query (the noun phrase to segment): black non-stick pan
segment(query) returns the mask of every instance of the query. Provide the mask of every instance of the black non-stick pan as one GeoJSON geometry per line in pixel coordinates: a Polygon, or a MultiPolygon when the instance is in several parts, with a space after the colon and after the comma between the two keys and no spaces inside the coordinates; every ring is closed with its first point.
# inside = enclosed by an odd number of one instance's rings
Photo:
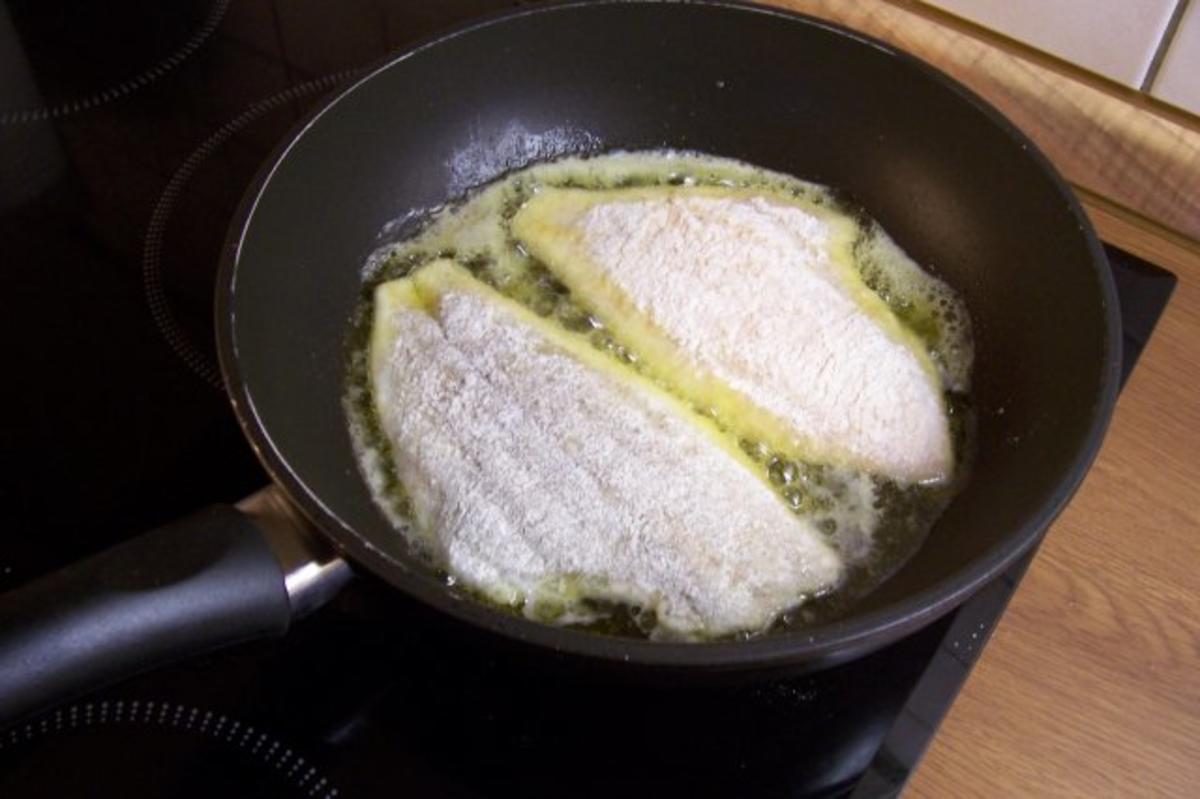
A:
{"type": "Polygon", "coordinates": [[[275,534],[269,546],[256,526],[230,508],[216,508],[0,598],[0,709],[6,718],[155,662],[253,636],[283,633],[293,615],[328,595],[347,571],[335,555],[454,618],[511,640],[624,668],[703,673],[820,667],[879,647],[949,611],[1029,548],[1068,501],[1095,455],[1113,407],[1120,355],[1115,293],[1095,236],[1068,188],[1036,148],[991,107],[941,73],[887,45],[826,23],[771,10],[725,3],[600,3],[529,8],[467,26],[399,55],[327,103],[296,130],[251,188],[231,231],[216,293],[220,354],[229,393],[250,441],[283,491],[313,524],[321,540],[306,543],[275,534]],[[459,595],[412,554],[376,507],[356,466],[342,406],[347,325],[362,294],[361,267],[391,223],[414,209],[433,208],[511,169],[564,153],[666,147],[687,149],[740,159],[832,186],[869,210],[912,256],[952,283],[970,307],[977,349],[973,398],[978,414],[977,455],[969,483],[936,525],[923,547],[900,571],[841,620],[803,631],[740,642],[668,643],[610,637],[530,622],[459,595]]]}

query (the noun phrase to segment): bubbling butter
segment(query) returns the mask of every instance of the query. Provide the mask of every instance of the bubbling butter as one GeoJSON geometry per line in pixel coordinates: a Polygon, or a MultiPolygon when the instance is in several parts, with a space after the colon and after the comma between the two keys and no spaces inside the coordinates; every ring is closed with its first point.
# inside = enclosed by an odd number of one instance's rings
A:
{"type": "MultiPolygon", "coordinates": [[[[365,298],[357,319],[346,406],[363,470],[378,501],[398,529],[419,544],[423,536],[412,522],[412,506],[397,476],[390,448],[371,403],[365,340],[372,314],[371,291],[381,283],[403,277],[437,259],[452,259],[482,282],[610,357],[616,365],[653,381],[711,421],[713,432],[746,454],[746,462],[792,512],[817,526],[848,567],[838,590],[781,615],[774,629],[803,627],[842,615],[855,599],[881,583],[915,552],[966,476],[971,430],[969,391],[973,354],[969,318],[964,303],[946,283],[916,265],[874,220],[839,199],[825,187],[735,161],[688,153],[659,151],[564,159],[518,171],[476,190],[459,203],[430,212],[419,234],[375,251],[364,268],[365,298]],[[925,482],[901,479],[837,458],[814,458],[761,435],[731,408],[690,395],[638,335],[598,311],[588,297],[575,294],[513,231],[513,218],[545,189],[602,190],[697,186],[706,191],[756,194],[773,201],[803,204],[831,220],[835,234],[829,251],[841,267],[853,271],[915,345],[937,376],[952,436],[953,472],[944,479],[925,482]]],[[[648,634],[640,608],[590,600],[575,587],[559,596],[543,597],[538,609],[516,602],[527,613],[543,619],[546,603],[562,610],[549,620],[623,634],[648,634]]]]}

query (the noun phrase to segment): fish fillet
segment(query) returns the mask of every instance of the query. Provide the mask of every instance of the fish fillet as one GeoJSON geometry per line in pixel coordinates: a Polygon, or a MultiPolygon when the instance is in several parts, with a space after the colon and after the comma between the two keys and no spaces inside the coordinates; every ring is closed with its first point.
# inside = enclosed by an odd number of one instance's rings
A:
{"type": "Polygon", "coordinates": [[[447,260],[377,288],[370,357],[373,398],[400,478],[411,498],[418,532],[456,578],[501,602],[566,602],[581,597],[620,600],[655,611],[660,625],[673,632],[710,635],[761,628],[782,610],[832,585],[841,577],[841,561],[808,520],[795,516],[752,470],[743,453],[721,441],[713,427],[677,400],[579,340],[490,289],[447,260]]]}
{"type": "Polygon", "coordinates": [[[776,450],[807,459],[859,467],[904,481],[936,481],[949,477],[954,462],[940,379],[920,341],[902,326],[880,298],[865,285],[847,258],[855,227],[848,218],[806,203],[740,189],[656,187],[599,191],[544,189],[528,201],[512,220],[512,233],[625,340],[642,352],[655,372],[692,401],[712,408],[776,450]]]}

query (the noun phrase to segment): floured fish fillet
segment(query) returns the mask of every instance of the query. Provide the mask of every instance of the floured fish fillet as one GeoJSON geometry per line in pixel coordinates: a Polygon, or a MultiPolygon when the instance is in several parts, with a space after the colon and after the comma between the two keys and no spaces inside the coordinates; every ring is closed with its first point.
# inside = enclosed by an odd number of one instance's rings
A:
{"type": "Polygon", "coordinates": [[[396,470],[411,499],[417,532],[455,577],[498,601],[571,608],[582,597],[621,601],[655,611],[659,626],[679,633],[710,635],[763,628],[781,611],[838,582],[842,563],[808,520],[794,515],[750,469],[744,454],[722,442],[707,422],[660,389],[471,277],[463,268],[443,259],[377,289],[369,359],[374,400],[384,433],[391,442],[396,470]]]}
{"type": "Polygon", "coordinates": [[[849,264],[855,227],[849,219],[799,199],[792,201],[747,189],[655,187],[598,191],[544,188],[512,219],[513,234],[622,337],[635,344],[658,374],[694,402],[713,408],[777,450],[813,460],[845,464],[906,481],[935,481],[948,478],[953,467],[952,444],[940,378],[919,340],[903,326],[849,264]]]}

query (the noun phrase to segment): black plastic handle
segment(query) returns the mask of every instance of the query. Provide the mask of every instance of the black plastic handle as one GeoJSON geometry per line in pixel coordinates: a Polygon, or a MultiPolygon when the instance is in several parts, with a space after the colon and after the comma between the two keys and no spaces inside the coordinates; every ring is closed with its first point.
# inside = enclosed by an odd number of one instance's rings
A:
{"type": "Polygon", "coordinates": [[[248,639],[283,634],[289,625],[290,611],[283,573],[263,535],[244,515],[231,506],[214,506],[51,574],[0,596],[0,727],[54,703],[163,663],[248,639]]]}

